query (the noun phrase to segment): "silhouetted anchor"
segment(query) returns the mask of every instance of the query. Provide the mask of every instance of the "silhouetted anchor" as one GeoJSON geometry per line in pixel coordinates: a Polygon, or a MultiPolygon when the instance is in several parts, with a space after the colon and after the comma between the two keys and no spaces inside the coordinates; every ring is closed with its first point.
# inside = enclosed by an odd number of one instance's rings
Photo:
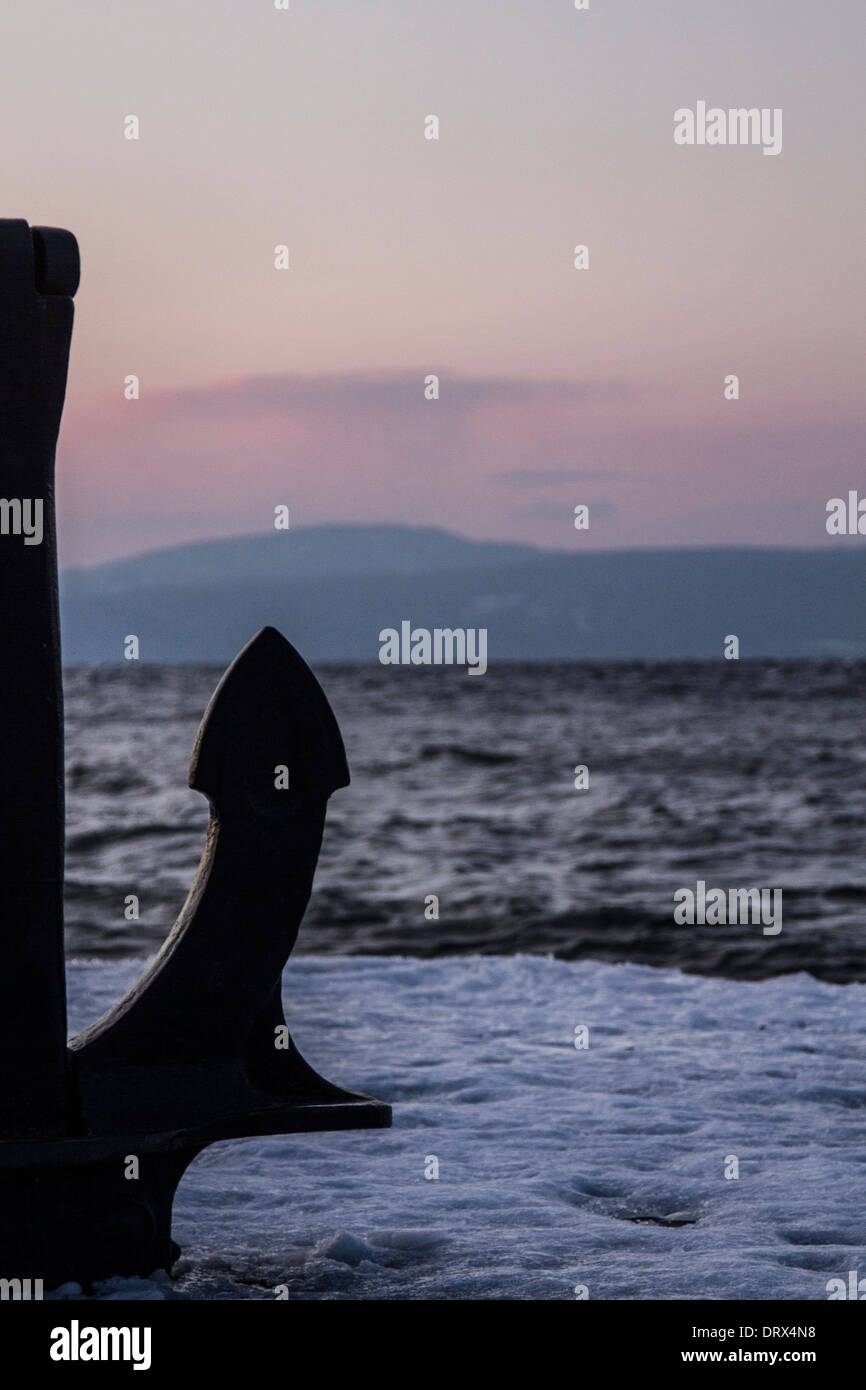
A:
{"type": "Polygon", "coordinates": [[[266,627],[247,645],[223,677],[203,718],[191,762],[190,785],[211,801],[211,822],[198,874],[180,916],[157,956],[122,1000],[67,1047],[63,939],[63,729],[54,508],[54,453],[63,405],[79,265],[76,239],[67,231],[0,219],[0,767],[0,1278],[41,1278],[46,1286],[170,1268],[179,1251],[170,1234],[173,1193],[191,1158],[215,1140],[241,1136],[389,1126],[389,1106],[330,1084],[303,1060],[288,1034],[281,1005],[281,976],[309,899],[330,793],[350,782],[340,731],[324,693],[302,658],[276,630],[266,627]],[[289,789],[277,789],[275,771],[289,768],[289,789]],[[32,521],[42,503],[42,543],[32,521]]]}

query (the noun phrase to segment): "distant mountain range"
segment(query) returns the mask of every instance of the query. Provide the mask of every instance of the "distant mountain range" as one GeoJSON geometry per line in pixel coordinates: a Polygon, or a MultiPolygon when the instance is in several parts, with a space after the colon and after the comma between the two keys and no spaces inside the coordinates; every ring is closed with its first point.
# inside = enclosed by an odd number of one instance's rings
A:
{"type": "Polygon", "coordinates": [[[415,627],[487,628],[489,660],[721,658],[725,636],[738,635],[741,657],[866,657],[866,546],[856,540],[817,550],[742,548],[583,552],[542,550],[524,545],[473,541],[440,530],[389,525],[339,525],[210,541],[145,553],[123,561],[64,572],[60,580],[65,662],[121,661],[125,636],[138,635],[142,661],[225,662],[264,624],[276,626],[312,661],[378,661],[379,631],[409,619],[415,627]]]}

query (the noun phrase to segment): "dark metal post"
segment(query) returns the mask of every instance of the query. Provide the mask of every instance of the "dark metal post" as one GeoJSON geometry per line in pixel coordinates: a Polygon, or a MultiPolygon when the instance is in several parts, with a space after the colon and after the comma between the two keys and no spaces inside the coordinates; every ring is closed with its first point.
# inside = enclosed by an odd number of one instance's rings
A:
{"type": "Polygon", "coordinates": [[[62,899],[64,830],[63,722],[57,590],[54,490],[54,455],[65,391],[75,292],[79,277],[77,244],[70,232],[30,227],[24,220],[0,220],[0,1136],[45,1137],[65,1132],[68,1116],[62,899]]]}

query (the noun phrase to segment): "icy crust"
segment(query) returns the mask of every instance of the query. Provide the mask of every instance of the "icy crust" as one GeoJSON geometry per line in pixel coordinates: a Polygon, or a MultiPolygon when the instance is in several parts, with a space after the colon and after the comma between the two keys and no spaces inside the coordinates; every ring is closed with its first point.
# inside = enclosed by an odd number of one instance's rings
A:
{"type": "MultiPolygon", "coordinates": [[[[215,1145],[192,1164],[175,1198],[174,1234],[184,1251],[174,1279],[112,1280],[88,1293],[99,1298],[416,1299],[573,1299],[582,1285],[591,1299],[826,1299],[828,1279],[866,1270],[866,1143],[866,985],[828,985],[803,974],[747,984],[637,966],[523,957],[467,957],[440,959],[302,957],[291,962],[286,978],[287,1018],[302,1053],[329,1078],[394,1104],[393,1130],[252,1139],[215,1145]],[[589,1027],[588,1048],[575,1048],[575,1027],[589,1027]],[[732,1156],[739,1161],[739,1178],[725,1178],[732,1156]]],[[[100,1013],[138,973],[139,964],[75,961],[69,966],[70,1024],[75,1031],[100,1013]]],[[[78,1286],[66,1286],[57,1296],[81,1298],[78,1286]]]]}

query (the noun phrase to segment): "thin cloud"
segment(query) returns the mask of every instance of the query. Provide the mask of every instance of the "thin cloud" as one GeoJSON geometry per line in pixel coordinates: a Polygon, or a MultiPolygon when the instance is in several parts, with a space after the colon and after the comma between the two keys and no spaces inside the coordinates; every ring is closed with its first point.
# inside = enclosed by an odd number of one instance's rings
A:
{"type": "Polygon", "coordinates": [[[307,375],[279,374],[246,377],[195,388],[154,393],[151,406],[175,415],[200,412],[203,407],[220,416],[267,412],[319,416],[336,410],[356,412],[410,412],[429,404],[424,397],[425,382],[432,373],[438,376],[440,406],[470,412],[489,405],[572,404],[587,401],[619,400],[633,395],[633,389],[626,381],[599,381],[533,380],[521,378],[455,376],[444,367],[435,373],[430,366],[413,371],[370,373],[355,372],[307,375]]]}
{"type": "Polygon", "coordinates": [[[576,482],[619,481],[629,476],[620,470],[610,469],[580,469],[536,470],[529,468],[519,468],[491,474],[491,478],[496,481],[520,487],[531,487],[537,485],[547,485],[568,484],[576,482]]]}

